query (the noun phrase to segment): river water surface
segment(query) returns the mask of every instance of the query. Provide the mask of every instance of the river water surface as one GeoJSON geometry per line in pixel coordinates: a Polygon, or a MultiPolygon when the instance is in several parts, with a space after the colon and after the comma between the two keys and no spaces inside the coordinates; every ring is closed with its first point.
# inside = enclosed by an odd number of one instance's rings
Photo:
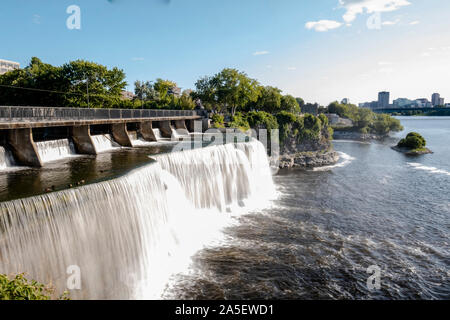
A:
{"type": "Polygon", "coordinates": [[[401,121],[406,130],[382,142],[334,141],[335,149],[342,154],[338,165],[313,171],[291,170],[282,171],[274,177],[279,196],[271,208],[241,217],[239,224],[226,230],[229,240],[225,245],[200,251],[194,258],[194,266],[190,273],[178,278],[178,282],[168,293],[169,297],[196,299],[267,299],[450,299],[450,118],[414,117],[401,117],[401,121]],[[389,148],[410,131],[417,131],[423,135],[434,154],[410,158],[389,148]],[[381,269],[381,288],[370,292],[367,287],[367,268],[374,265],[381,269]]]}

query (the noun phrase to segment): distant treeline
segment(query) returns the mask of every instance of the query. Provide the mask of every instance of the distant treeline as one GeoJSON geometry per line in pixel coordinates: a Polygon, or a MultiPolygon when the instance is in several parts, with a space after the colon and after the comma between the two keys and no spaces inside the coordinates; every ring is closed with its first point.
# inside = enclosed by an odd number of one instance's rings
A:
{"type": "Polygon", "coordinates": [[[33,57],[29,65],[23,69],[11,71],[0,76],[0,105],[27,106],[67,107],[94,108],[158,108],[181,109],[195,109],[195,104],[188,92],[184,93],[179,97],[169,94],[171,88],[176,87],[176,83],[158,78],[155,82],[135,82],[135,98],[131,100],[123,98],[122,93],[126,86],[125,73],[121,70],[115,67],[111,69],[99,64],[82,60],[72,61],[61,66],[54,66],[44,63],[40,59],[33,57]]]}
{"type": "Polygon", "coordinates": [[[450,116],[450,108],[438,108],[435,110],[433,110],[425,112],[421,110],[406,110],[399,112],[399,111],[391,113],[394,116],[450,116]]]}
{"type": "MultiPolygon", "coordinates": [[[[338,114],[341,117],[351,119],[354,126],[351,128],[342,128],[344,129],[357,131],[364,134],[371,133],[381,135],[385,135],[392,131],[401,131],[403,128],[399,120],[387,114],[377,114],[367,108],[360,108],[355,105],[349,104],[340,104],[337,102],[332,102],[327,108],[326,112],[338,114]]],[[[339,130],[339,128],[335,128],[335,130],[339,130]]]]}

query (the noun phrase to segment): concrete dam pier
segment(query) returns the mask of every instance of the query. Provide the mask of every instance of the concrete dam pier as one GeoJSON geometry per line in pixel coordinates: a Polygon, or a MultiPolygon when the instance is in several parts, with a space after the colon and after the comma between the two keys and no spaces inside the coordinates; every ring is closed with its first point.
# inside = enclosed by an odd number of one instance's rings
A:
{"type": "Polygon", "coordinates": [[[194,132],[204,132],[209,128],[208,120],[203,111],[183,110],[161,110],[97,109],[29,107],[6,107],[0,106],[0,147],[10,152],[15,162],[20,165],[35,167],[42,167],[44,162],[37,146],[40,142],[51,141],[60,141],[64,140],[73,145],[77,154],[97,155],[100,151],[96,148],[95,137],[103,136],[112,143],[125,147],[133,147],[132,137],[149,142],[155,142],[161,139],[170,139],[182,135],[187,135],[194,132]]]}

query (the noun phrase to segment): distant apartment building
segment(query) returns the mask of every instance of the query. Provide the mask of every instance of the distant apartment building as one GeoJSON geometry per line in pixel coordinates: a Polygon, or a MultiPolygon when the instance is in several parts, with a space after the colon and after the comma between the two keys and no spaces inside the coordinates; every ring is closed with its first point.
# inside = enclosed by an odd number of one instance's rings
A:
{"type": "Polygon", "coordinates": [[[370,102],[362,102],[364,103],[359,103],[359,107],[362,108],[370,108],[370,102]]]}
{"type": "Polygon", "coordinates": [[[388,92],[379,92],[378,97],[378,103],[377,108],[382,109],[388,108],[389,107],[390,97],[390,93],[388,92]]]}
{"type": "Polygon", "coordinates": [[[438,106],[440,102],[440,94],[438,93],[434,93],[432,96],[432,100],[431,102],[433,107],[436,106],[438,106]]]}
{"type": "Polygon", "coordinates": [[[437,105],[441,106],[444,106],[445,104],[445,99],[441,97],[439,100],[439,104],[437,105]]]}
{"type": "Polygon", "coordinates": [[[359,106],[361,108],[368,108],[373,110],[378,108],[378,101],[371,101],[373,102],[368,102],[360,103],[359,106]]]}
{"type": "Polygon", "coordinates": [[[0,59],[0,75],[4,74],[10,71],[17,70],[15,69],[20,69],[20,64],[17,62],[16,62],[5,60],[0,59]]]}
{"type": "Polygon", "coordinates": [[[412,100],[405,98],[398,98],[393,101],[393,104],[394,108],[410,108],[414,106],[415,106],[416,102],[412,100]]]}

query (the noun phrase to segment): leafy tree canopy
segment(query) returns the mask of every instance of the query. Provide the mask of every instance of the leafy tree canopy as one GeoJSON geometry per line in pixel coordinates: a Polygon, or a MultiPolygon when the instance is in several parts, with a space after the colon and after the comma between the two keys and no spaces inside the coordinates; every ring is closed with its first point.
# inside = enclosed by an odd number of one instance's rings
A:
{"type": "Polygon", "coordinates": [[[411,149],[420,149],[425,147],[426,145],[426,140],[418,133],[414,132],[410,132],[406,137],[399,142],[397,146],[399,147],[411,149]]]}

